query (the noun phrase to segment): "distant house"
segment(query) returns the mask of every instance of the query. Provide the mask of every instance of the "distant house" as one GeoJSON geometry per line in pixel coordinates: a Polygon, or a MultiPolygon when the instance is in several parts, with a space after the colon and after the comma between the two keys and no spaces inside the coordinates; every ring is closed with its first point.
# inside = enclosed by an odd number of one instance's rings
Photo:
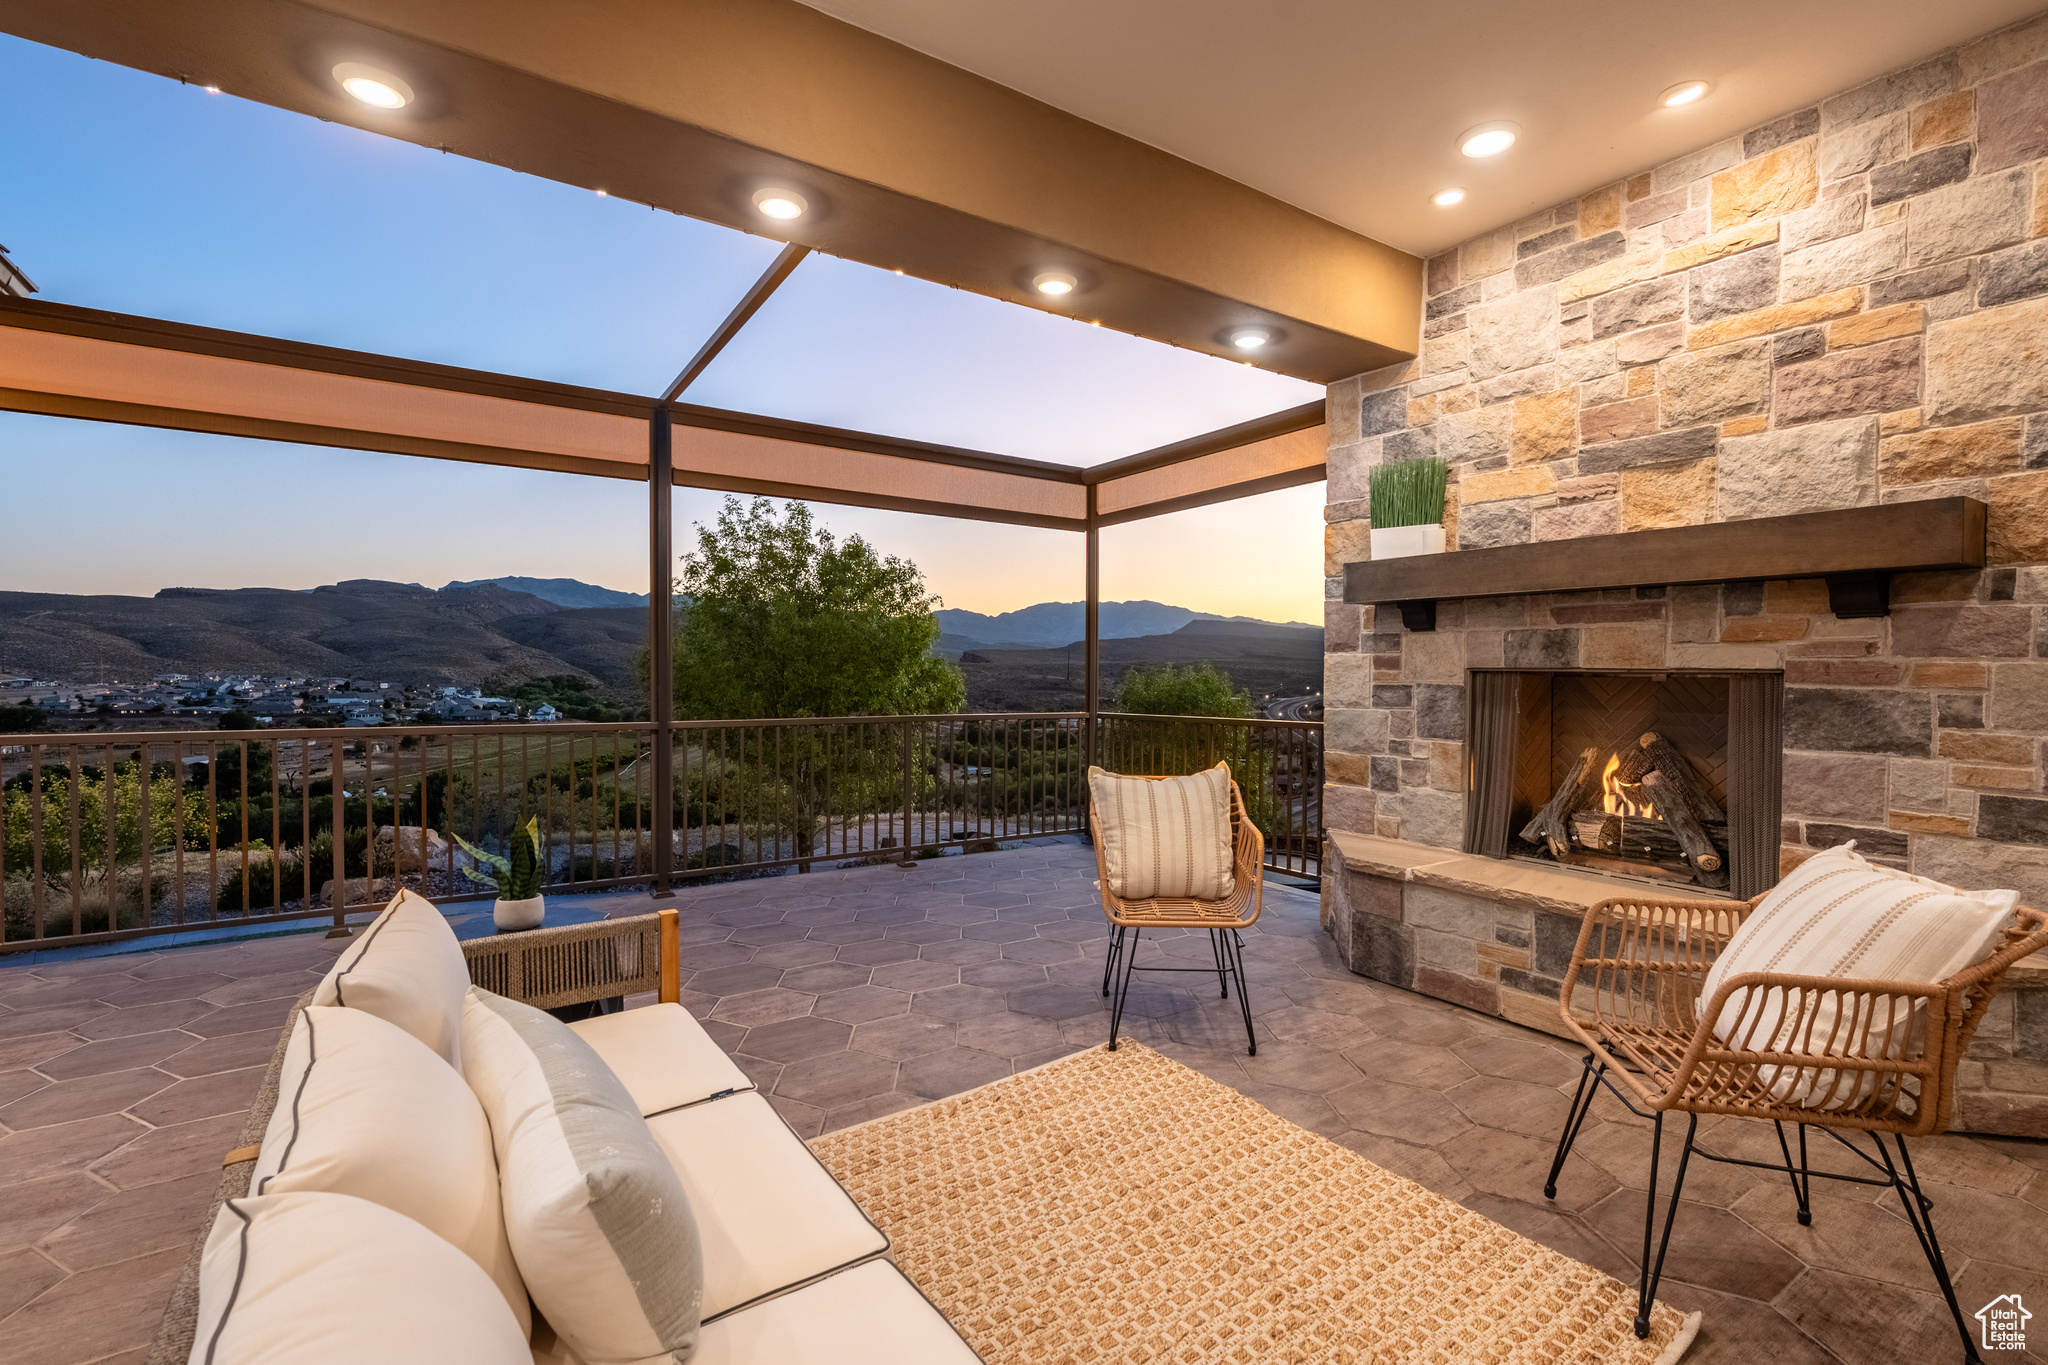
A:
{"type": "Polygon", "coordinates": [[[39,291],[26,274],[8,258],[7,248],[0,244],[0,295],[5,295],[24,298],[39,291]]]}
{"type": "Polygon", "coordinates": [[[257,699],[245,709],[260,717],[276,717],[296,715],[300,708],[299,699],[289,693],[277,692],[257,699]]]}
{"type": "Polygon", "coordinates": [[[535,722],[552,722],[559,719],[559,713],[551,704],[543,702],[532,709],[529,718],[535,722]]]}

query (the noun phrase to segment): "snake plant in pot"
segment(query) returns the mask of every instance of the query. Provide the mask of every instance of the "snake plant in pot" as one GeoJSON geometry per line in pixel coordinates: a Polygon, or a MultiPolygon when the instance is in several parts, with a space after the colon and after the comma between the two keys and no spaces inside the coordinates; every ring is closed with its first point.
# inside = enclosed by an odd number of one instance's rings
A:
{"type": "Polygon", "coordinates": [[[483,851],[457,835],[456,840],[477,865],[463,870],[465,875],[478,884],[492,887],[498,893],[493,910],[494,923],[499,932],[538,928],[544,920],[544,898],[541,893],[542,877],[537,817],[533,817],[514,829],[507,858],[483,851]]]}
{"type": "Polygon", "coordinates": [[[1448,462],[1438,456],[1380,464],[1369,472],[1369,506],[1371,557],[1375,560],[1445,551],[1444,513],[1448,475],[1448,462]]]}

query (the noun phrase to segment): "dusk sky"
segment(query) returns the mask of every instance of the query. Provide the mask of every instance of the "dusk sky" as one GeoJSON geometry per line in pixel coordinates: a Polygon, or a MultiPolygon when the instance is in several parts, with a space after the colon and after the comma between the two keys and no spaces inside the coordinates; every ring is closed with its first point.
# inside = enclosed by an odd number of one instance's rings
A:
{"type": "MultiPolygon", "coordinates": [[[[0,123],[7,150],[0,186],[0,240],[47,300],[636,393],[659,391],[775,255],[774,242],[0,35],[0,123]]],[[[573,577],[633,591],[646,589],[644,484],[0,413],[0,590],[148,594],[168,585],[305,587],[355,576],[426,582],[511,574],[573,577]]],[[[687,395],[696,403],[1067,463],[1094,464],[1318,398],[1320,387],[846,261],[812,256],[687,395]]],[[[1320,620],[1321,484],[1105,531],[1104,595],[1281,619],[1320,620]]],[[[1081,538],[1065,533],[819,505],[824,524],[916,561],[948,605],[992,612],[1081,595],[1081,538]]],[[[721,495],[678,489],[678,549],[721,495]]]]}

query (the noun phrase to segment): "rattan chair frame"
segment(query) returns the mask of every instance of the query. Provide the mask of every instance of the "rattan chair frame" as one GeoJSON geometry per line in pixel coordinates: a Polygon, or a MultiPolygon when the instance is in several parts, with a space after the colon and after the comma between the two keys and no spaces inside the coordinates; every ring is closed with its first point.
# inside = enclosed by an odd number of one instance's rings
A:
{"type": "Polygon", "coordinates": [[[655,990],[663,1003],[680,1002],[679,913],[671,908],[631,917],[505,933],[464,941],[462,946],[473,985],[547,1010],[655,990]]]}
{"type": "MultiPolygon", "coordinates": [[[[1133,972],[1215,972],[1223,999],[1229,999],[1231,981],[1235,980],[1248,1040],[1248,1055],[1256,1055],[1256,1036],[1246,990],[1241,931],[1255,923],[1263,912],[1263,836],[1246,811],[1241,792],[1233,777],[1228,791],[1233,832],[1233,883],[1230,895],[1212,901],[1185,897],[1124,898],[1112,890],[1102,838],[1094,838],[1099,887],[1111,932],[1105,958],[1102,993],[1112,1001],[1109,1049],[1115,1050],[1133,972]],[[1214,964],[1213,968],[1137,967],[1134,962],[1142,932],[1147,928],[1203,930],[1209,932],[1214,964]]],[[[1090,830],[1099,830],[1103,824],[1091,790],[1089,801],[1090,830]]],[[[1169,775],[1116,775],[1151,781],[1165,780],[1169,775]]]]}
{"type": "Polygon", "coordinates": [[[1555,1197],[1556,1184],[1593,1101],[1603,1087],[1653,1127],[1637,1328],[1644,1335],[1690,1158],[1783,1171],[1792,1183],[1800,1224],[1811,1224],[1810,1182],[1815,1177],[1895,1188],[1972,1361],[1980,1360],[1960,1308],[1905,1139],[1946,1131],[1953,1118],[1955,1073],[2006,972],[2017,962],[2048,947],[2048,915],[2021,906],[1993,952],[1942,981],[1929,983],[1746,972],[1727,979],[1701,1004],[1709,968],[1765,896],[1746,901],[1609,898],[1588,910],[1559,994],[1562,1021],[1587,1050],[1579,1085],[1563,1127],[1544,1194],[1555,1197]],[[1698,1119],[1702,1114],[1764,1119],[1776,1126],[1783,1166],[1722,1156],[1696,1146],[1698,1119]],[[1659,1239],[1655,1234],[1659,1153],[1665,1114],[1688,1116],[1687,1131],[1659,1239]],[[1807,1128],[1819,1128],[1877,1173],[1861,1177],[1813,1169],[1808,1159],[1807,1128]],[[1738,1012],[1726,1042],[1715,1037],[1715,1023],[1733,1001],[1738,1012]],[[1799,1126],[1796,1164],[1783,1125],[1799,1126]],[[1867,1050],[1873,1032],[1885,1041],[1881,1056],[1867,1050]],[[1853,1139],[1865,1132],[1876,1149],[1874,1157],[1853,1139]]]}

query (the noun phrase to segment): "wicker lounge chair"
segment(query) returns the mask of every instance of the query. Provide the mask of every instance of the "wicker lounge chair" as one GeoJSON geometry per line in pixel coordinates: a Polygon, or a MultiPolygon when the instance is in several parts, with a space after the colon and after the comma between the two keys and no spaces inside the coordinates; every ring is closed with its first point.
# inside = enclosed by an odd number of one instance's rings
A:
{"type": "MultiPolygon", "coordinates": [[[[1102,839],[1095,840],[1100,890],[1112,931],[1105,961],[1102,991],[1105,998],[1113,997],[1109,1049],[1114,1051],[1133,971],[1215,972],[1223,999],[1229,999],[1231,979],[1235,979],[1247,1034],[1249,1055],[1256,1055],[1256,1039],[1246,991],[1240,931],[1257,921],[1262,910],[1264,842],[1262,834],[1246,814],[1240,790],[1233,779],[1230,786],[1230,816],[1234,832],[1232,892],[1219,900],[1165,897],[1127,901],[1112,891],[1102,839]],[[1169,928],[1209,931],[1214,967],[1136,967],[1134,961],[1143,930],[1169,928]]],[[[1089,809],[1091,828],[1101,828],[1101,818],[1091,794],[1089,809]]],[[[1149,775],[1142,780],[1163,780],[1149,775]]]]}
{"type": "Polygon", "coordinates": [[[1810,1182],[1815,1176],[1895,1189],[1973,1362],[1980,1358],[1958,1304],[1905,1138],[1944,1132],[1951,1122],[1956,1068],[2009,966],[2048,945],[2048,916],[2022,906],[1995,951],[1941,982],[1903,982],[1753,973],[1731,976],[1703,1001],[1707,970],[1764,897],[1745,902],[1609,899],[1590,908],[1560,992],[1564,1022],[1589,1050],[1544,1190],[1550,1198],[1594,1097],[1603,1086],[1635,1114],[1652,1119],[1653,1134],[1635,1332],[1644,1335],[1690,1158],[1783,1171],[1791,1182],[1801,1224],[1811,1224],[1810,1182]],[[1783,1165],[1720,1156],[1694,1144],[1701,1114],[1762,1118],[1776,1125],[1783,1165]],[[1658,1236],[1658,1160],[1666,1112],[1687,1114],[1687,1134],[1658,1236]],[[1807,1129],[1819,1128],[1870,1168],[1860,1176],[1813,1169],[1807,1159],[1807,1129]],[[1905,1043],[1868,1056],[1860,1039],[1891,1021],[1905,1043]],[[1740,1019],[1718,1040],[1714,1026],[1733,999],[1740,1019]],[[1784,1125],[1798,1125],[1796,1163],[1784,1125]],[[1773,1040],[1789,1040],[1786,1050],[1761,1050],[1773,1040]]]}

